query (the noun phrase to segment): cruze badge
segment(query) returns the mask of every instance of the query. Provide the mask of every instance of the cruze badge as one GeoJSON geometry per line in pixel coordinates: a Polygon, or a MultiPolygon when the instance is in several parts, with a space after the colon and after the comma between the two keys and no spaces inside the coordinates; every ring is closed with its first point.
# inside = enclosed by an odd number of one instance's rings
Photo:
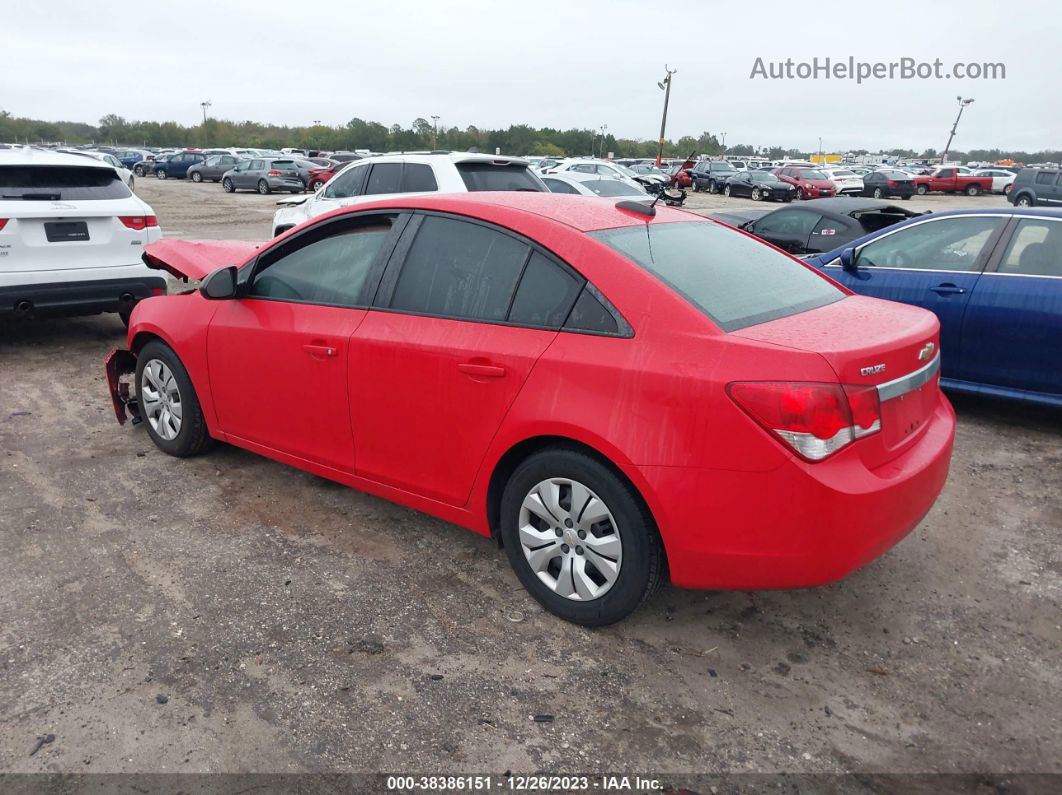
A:
{"type": "Polygon", "coordinates": [[[932,342],[928,342],[918,353],[918,359],[921,361],[925,361],[931,359],[936,348],[935,344],[932,342]]]}
{"type": "Polygon", "coordinates": [[[875,365],[861,368],[860,373],[864,376],[874,375],[885,371],[886,365],[883,363],[875,365]]]}

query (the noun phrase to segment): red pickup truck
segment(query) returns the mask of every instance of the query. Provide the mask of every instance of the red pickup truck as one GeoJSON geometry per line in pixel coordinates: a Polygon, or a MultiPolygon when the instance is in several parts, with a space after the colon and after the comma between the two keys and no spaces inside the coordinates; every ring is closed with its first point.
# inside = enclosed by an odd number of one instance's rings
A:
{"type": "Polygon", "coordinates": [[[913,178],[915,189],[919,195],[924,195],[931,191],[951,193],[963,192],[970,196],[991,192],[992,186],[992,177],[973,176],[960,174],[956,167],[939,167],[927,176],[918,176],[913,178]]]}

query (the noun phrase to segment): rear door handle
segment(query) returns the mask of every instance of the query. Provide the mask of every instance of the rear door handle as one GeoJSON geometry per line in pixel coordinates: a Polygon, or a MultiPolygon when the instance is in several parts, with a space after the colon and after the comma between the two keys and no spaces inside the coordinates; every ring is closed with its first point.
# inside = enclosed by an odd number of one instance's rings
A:
{"type": "Polygon", "coordinates": [[[944,283],[928,289],[940,295],[953,294],[962,294],[966,292],[966,289],[958,286],[952,283],[944,283]]]}
{"type": "Polygon", "coordinates": [[[326,345],[312,344],[307,344],[303,346],[306,352],[315,357],[335,357],[337,352],[334,347],[326,345]]]}
{"type": "Polygon", "coordinates": [[[485,364],[478,364],[465,362],[457,365],[459,371],[467,375],[482,378],[503,378],[506,374],[506,369],[501,366],[485,364]]]}

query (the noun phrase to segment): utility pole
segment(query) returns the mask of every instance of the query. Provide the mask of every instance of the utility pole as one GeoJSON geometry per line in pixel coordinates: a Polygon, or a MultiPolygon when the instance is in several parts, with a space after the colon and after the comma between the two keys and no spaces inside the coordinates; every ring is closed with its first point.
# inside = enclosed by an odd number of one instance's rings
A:
{"type": "Polygon", "coordinates": [[[965,107],[975,101],[973,98],[965,98],[957,96],[959,104],[959,110],[956,118],[950,133],[949,138],[942,155],[941,160],[942,166],[947,160],[947,156],[953,139],[956,133],[957,127],[963,111],[965,107]]]}
{"type": "Polygon", "coordinates": [[[720,157],[721,159],[725,158],[725,154],[726,150],[725,144],[726,132],[721,132],[721,152],[720,157]]]}
{"type": "Polygon", "coordinates": [[[205,127],[207,120],[207,109],[212,105],[211,101],[207,100],[200,103],[203,113],[203,123],[205,127]]]}
{"type": "Polygon", "coordinates": [[[605,132],[607,129],[607,124],[603,124],[600,129],[600,139],[599,139],[601,150],[598,156],[603,157],[605,153],[604,146],[604,142],[605,132]]]}
{"type": "Polygon", "coordinates": [[[819,166],[825,165],[824,157],[823,152],[822,140],[821,135],[818,139],[819,145],[818,152],[819,150],[819,166]]]}
{"type": "Polygon", "coordinates": [[[438,148],[437,138],[438,126],[438,121],[441,116],[433,115],[429,118],[431,118],[433,122],[433,150],[438,148]]]}
{"type": "Polygon", "coordinates": [[[665,97],[658,146],[658,154],[656,160],[657,167],[661,166],[665,138],[666,122],[673,73],[677,73],[677,70],[672,70],[665,64],[666,75],[663,81],[657,83],[658,87],[665,92],[665,97]]]}

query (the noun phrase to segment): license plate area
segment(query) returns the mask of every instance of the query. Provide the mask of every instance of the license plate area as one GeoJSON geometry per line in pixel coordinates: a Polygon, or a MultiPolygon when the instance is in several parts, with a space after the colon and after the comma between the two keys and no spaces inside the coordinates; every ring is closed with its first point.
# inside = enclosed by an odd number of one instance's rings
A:
{"type": "Polygon", "coordinates": [[[44,227],[47,242],[70,242],[89,241],[89,235],[87,223],[83,221],[75,222],[45,222],[44,227]]]}

